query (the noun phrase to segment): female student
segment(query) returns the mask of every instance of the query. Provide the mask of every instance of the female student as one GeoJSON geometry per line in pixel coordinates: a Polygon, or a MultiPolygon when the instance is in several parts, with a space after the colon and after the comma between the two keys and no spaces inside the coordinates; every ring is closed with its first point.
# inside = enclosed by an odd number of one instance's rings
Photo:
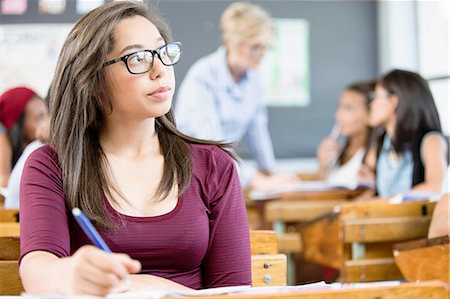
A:
{"type": "Polygon", "coordinates": [[[158,14],[140,2],[123,1],[108,3],[83,16],[74,27],[67,38],[60,55],[50,93],[50,144],[37,149],[28,159],[23,173],[21,191],[21,243],[20,274],[26,291],[31,293],[50,292],[101,295],[118,290],[138,290],[150,287],[174,289],[187,287],[196,289],[223,286],[251,284],[249,231],[243,197],[233,160],[217,143],[195,140],[179,133],[174,124],[171,107],[175,84],[173,65],[179,61],[181,54],[181,44],[171,41],[169,29],[158,14]],[[72,207],[78,207],[90,218],[113,253],[109,254],[93,246],[70,214],[72,207]]]}
{"type": "Polygon", "coordinates": [[[426,81],[418,74],[402,70],[394,70],[381,77],[377,83],[371,107],[369,122],[373,127],[383,127],[383,132],[379,138],[378,143],[376,167],[376,187],[378,195],[382,197],[390,197],[411,190],[417,190],[433,192],[440,192],[442,182],[447,166],[447,154],[448,146],[442,134],[439,116],[431,92],[426,81]]]}
{"type": "Polygon", "coordinates": [[[47,107],[42,99],[31,89],[24,87],[15,87],[4,92],[0,97],[0,187],[6,187],[11,171],[14,166],[27,145],[36,139],[36,130],[48,115],[47,107]]]}
{"type": "Polygon", "coordinates": [[[359,181],[358,176],[358,172],[364,161],[369,148],[371,130],[368,122],[371,97],[375,86],[375,82],[360,82],[348,86],[342,94],[340,100],[338,108],[335,115],[337,128],[339,132],[331,135],[324,139],[320,145],[317,152],[317,156],[319,163],[319,170],[318,175],[320,179],[325,179],[331,182],[352,185],[357,185],[359,181]],[[338,134],[346,138],[345,143],[341,145],[338,141],[338,134]]]}

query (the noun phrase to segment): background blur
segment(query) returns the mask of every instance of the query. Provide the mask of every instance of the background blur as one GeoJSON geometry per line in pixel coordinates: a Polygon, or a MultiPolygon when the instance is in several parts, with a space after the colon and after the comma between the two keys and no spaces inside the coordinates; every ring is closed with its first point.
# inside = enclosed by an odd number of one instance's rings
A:
{"type": "MultiPolygon", "coordinates": [[[[303,20],[307,25],[306,41],[309,77],[309,104],[305,106],[269,106],[269,122],[272,139],[277,158],[314,158],[316,148],[321,140],[330,133],[334,122],[334,115],[340,95],[345,86],[355,81],[372,79],[393,68],[401,68],[418,72],[428,79],[436,100],[445,133],[450,134],[449,114],[450,76],[450,16],[449,1],[254,1],[268,10],[275,19],[303,20]]],[[[27,85],[37,90],[42,96],[46,94],[61,45],[71,27],[86,11],[111,0],[1,0],[0,37],[0,92],[19,84],[27,85]]],[[[221,44],[219,25],[221,12],[233,1],[164,0],[152,2],[158,6],[172,28],[175,39],[183,42],[183,59],[176,67],[177,83],[181,82],[188,68],[199,58],[214,51],[221,44]]],[[[296,33],[291,33],[285,39],[297,39],[296,33]]],[[[291,51],[289,55],[296,55],[297,51],[291,51]]]]}

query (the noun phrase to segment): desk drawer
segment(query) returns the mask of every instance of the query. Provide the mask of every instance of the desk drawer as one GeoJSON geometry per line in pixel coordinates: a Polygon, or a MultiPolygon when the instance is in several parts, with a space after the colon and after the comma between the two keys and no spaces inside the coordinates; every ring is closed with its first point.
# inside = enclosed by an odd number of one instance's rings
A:
{"type": "Polygon", "coordinates": [[[252,267],[252,285],[256,286],[286,285],[287,277],[287,265],[286,256],[283,254],[279,254],[275,255],[251,255],[252,267]]]}

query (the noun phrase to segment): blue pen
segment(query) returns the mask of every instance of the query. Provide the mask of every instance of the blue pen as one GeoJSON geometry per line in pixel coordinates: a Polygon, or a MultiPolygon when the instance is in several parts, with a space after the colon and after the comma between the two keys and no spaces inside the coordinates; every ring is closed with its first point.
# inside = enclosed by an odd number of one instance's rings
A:
{"type": "Polygon", "coordinates": [[[112,252],[101,237],[95,228],[89,220],[79,208],[72,208],[72,213],[78,223],[83,230],[86,235],[87,235],[94,245],[95,245],[101,249],[108,253],[112,253],[112,252]]]}

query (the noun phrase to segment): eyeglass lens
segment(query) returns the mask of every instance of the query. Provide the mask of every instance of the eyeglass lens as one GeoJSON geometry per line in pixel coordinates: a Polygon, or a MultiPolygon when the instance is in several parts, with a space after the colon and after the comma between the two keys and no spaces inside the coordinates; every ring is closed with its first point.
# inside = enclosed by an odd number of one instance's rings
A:
{"type": "MultiPolygon", "coordinates": [[[[135,53],[129,56],[127,60],[127,64],[130,72],[135,73],[143,73],[148,71],[152,68],[155,54],[148,50],[144,50],[135,53]]],[[[161,61],[164,65],[169,66],[176,64],[180,60],[181,54],[181,46],[177,43],[170,43],[156,50],[161,61]]]]}

